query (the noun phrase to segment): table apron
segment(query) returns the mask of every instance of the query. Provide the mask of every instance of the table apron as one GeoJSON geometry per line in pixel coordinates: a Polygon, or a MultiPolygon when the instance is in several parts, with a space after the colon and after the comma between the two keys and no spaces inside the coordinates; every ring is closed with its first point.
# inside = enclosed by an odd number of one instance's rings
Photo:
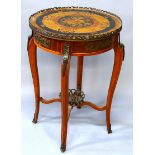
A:
{"type": "Polygon", "coordinates": [[[67,41],[57,40],[45,37],[37,33],[34,33],[33,37],[34,37],[35,44],[40,48],[48,52],[58,55],[63,55],[64,47],[64,46],[66,43],[69,44],[71,53],[71,55],[76,56],[85,56],[94,55],[98,54],[103,53],[113,48],[115,37],[115,36],[103,40],[87,41],[67,41]]]}

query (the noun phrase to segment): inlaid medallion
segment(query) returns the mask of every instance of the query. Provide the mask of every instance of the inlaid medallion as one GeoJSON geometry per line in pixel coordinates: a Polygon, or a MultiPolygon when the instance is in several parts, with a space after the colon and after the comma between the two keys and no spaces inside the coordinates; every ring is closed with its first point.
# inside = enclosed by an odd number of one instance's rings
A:
{"type": "Polygon", "coordinates": [[[68,27],[77,28],[82,28],[87,27],[93,25],[94,22],[92,21],[94,20],[89,17],[87,17],[80,15],[82,16],[78,15],[73,15],[75,16],[65,16],[59,19],[58,20],[57,22],[61,25],[68,27]]]}

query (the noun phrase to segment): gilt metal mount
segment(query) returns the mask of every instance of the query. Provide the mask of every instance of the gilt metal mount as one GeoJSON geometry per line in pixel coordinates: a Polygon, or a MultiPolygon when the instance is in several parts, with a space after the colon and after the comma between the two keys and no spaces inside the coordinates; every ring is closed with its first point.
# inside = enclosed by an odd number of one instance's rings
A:
{"type": "Polygon", "coordinates": [[[120,43],[121,49],[122,47],[123,55],[123,61],[125,57],[125,47],[123,43],[120,43]]]}
{"type": "Polygon", "coordinates": [[[67,65],[69,57],[69,44],[65,44],[64,47],[64,52],[63,61],[62,72],[63,77],[64,76],[67,65]]]}
{"type": "MultiPolygon", "coordinates": [[[[77,107],[81,105],[84,101],[85,96],[84,92],[79,90],[73,89],[69,89],[68,96],[69,94],[69,105],[73,107],[77,106],[77,107]]],[[[61,99],[61,92],[59,96],[60,96],[61,99]]]]}

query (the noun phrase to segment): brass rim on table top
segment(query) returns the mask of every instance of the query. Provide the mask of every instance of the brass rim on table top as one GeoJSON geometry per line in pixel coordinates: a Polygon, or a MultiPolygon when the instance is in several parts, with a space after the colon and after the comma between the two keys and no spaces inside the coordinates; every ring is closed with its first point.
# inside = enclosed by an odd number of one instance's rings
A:
{"type": "MultiPolygon", "coordinates": [[[[98,9],[94,8],[82,7],[55,7],[53,8],[45,9],[37,12],[30,16],[29,21],[29,25],[31,29],[35,32],[40,34],[46,37],[59,40],[74,41],[86,41],[99,40],[111,37],[117,33],[118,33],[121,31],[122,27],[122,22],[120,18],[116,15],[112,13],[98,9]],[[108,25],[107,28],[110,31],[104,32],[104,29],[101,31],[91,33],[84,33],[64,32],[57,30],[50,29],[44,25],[43,24],[43,28],[38,25],[37,26],[36,20],[37,22],[37,17],[41,17],[39,16],[43,15],[42,19],[46,16],[43,16],[46,13],[58,13],[62,11],[77,11],[78,9],[79,13],[81,11],[83,11],[87,13],[88,14],[95,15],[92,13],[95,13],[101,15],[106,16],[105,19],[106,21],[106,18],[111,18],[113,23],[112,23],[114,28],[112,29],[110,29],[111,24],[108,28],[108,25]],[[52,31],[47,31],[50,30],[52,31]]],[[[89,22],[85,23],[87,24],[83,23],[80,24],[84,24],[81,26],[74,22],[73,24],[75,24],[72,26],[78,26],[79,30],[85,24],[85,27],[88,27],[88,29],[90,24],[91,26],[91,17],[89,20],[89,18],[85,20],[89,22]]],[[[67,19],[61,19],[61,22],[64,22],[64,20],[66,25],[68,21],[70,22],[70,20],[69,20],[66,22],[65,20],[67,19]]],[[[49,23],[45,20],[45,21],[47,24],[49,23]]],[[[49,22],[53,22],[52,20],[49,22]]],[[[61,17],[63,18],[63,16],[61,17]]],[[[80,18],[79,20],[81,20],[80,18]]],[[[67,17],[68,19],[68,16],[67,17]]]]}

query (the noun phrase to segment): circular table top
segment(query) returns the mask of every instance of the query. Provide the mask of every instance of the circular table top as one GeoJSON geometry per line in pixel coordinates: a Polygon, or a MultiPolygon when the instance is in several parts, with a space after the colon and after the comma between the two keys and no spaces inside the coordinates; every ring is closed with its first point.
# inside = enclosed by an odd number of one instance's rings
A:
{"type": "Polygon", "coordinates": [[[55,8],[52,8],[44,10],[42,10],[32,15],[31,16],[29,20],[29,24],[32,30],[41,34],[46,37],[61,40],[79,41],[86,40],[99,40],[104,38],[109,37],[117,33],[121,30],[122,24],[121,19],[117,16],[111,13],[101,10],[92,8],[76,7],[59,7],[55,8]]]}

